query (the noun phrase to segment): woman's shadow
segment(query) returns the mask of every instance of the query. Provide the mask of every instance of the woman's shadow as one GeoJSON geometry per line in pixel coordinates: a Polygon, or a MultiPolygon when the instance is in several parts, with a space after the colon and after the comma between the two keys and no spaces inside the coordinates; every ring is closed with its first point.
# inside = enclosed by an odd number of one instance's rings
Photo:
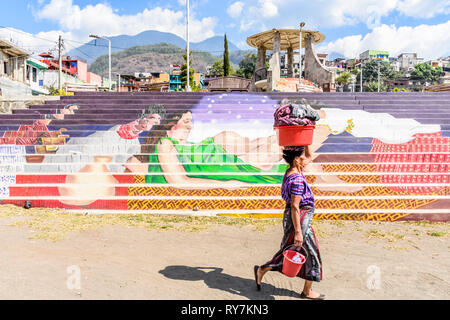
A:
{"type": "Polygon", "coordinates": [[[275,300],[274,296],[285,296],[297,298],[300,298],[300,294],[294,291],[287,289],[283,289],[277,288],[270,284],[264,283],[263,282],[261,291],[256,291],[256,286],[254,278],[249,279],[233,276],[222,273],[223,269],[214,267],[200,267],[178,266],[169,266],[158,272],[168,278],[176,280],[195,281],[199,281],[203,280],[208,287],[239,295],[247,298],[251,300],[275,300]],[[202,270],[212,270],[208,272],[202,270]]]}

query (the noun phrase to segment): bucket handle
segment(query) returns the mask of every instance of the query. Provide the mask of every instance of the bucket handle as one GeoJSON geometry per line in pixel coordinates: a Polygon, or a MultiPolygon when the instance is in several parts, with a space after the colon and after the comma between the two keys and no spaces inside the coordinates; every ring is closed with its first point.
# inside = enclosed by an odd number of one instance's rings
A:
{"type": "Polygon", "coordinates": [[[309,255],[307,250],[303,247],[303,244],[298,251],[297,247],[298,248],[300,247],[293,245],[295,244],[292,244],[290,245],[283,250],[283,252],[287,250],[291,250],[289,249],[291,248],[295,249],[292,251],[296,251],[300,253],[301,253],[302,248],[303,250],[304,251],[306,255],[305,256],[305,261],[306,261],[309,255]]]}

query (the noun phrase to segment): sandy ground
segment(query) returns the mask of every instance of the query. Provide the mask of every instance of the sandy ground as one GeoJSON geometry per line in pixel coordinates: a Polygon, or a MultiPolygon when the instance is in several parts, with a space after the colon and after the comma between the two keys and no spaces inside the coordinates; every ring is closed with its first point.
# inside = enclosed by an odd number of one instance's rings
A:
{"type": "MultiPolygon", "coordinates": [[[[281,220],[261,220],[216,218],[193,218],[128,216],[124,217],[89,216],[51,213],[43,211],[25,210],[2,206],[0,212],[0,299],[298,299],[304,280],[289,278],[277,272],[269,272],[264,279],[262,292],[255,291],[252,265],[265,263],[278,250],[282,233],[281,220]]],[[[312,222],[318,235],[324,270],[324,280],[313,287],[331,299],[450,299],[450,247],[448,223],[316,221],[312,222]]]]}

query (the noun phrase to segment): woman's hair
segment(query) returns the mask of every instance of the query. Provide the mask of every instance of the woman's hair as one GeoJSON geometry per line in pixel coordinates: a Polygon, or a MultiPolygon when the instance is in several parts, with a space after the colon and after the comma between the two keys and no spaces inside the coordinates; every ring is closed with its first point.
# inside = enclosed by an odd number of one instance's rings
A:
{"type": "Polygon", "coordinates": [[[292,166],[295,158],[300,156],[304,153],[305,147],[301,146],[296,146],[294,147],[285,147],[283,151],[283,158],[288,164],[292,166]]]}
{"type": "MultiPolygon", "coordinates": [[[[157,145],[163,137],[167,137],[167,132],[171,130],[178,122],[182,117],[185,113],[191,113],[191,110],[181,110],[183,111],[178,111],[174,113],[168,114],[164,120],[163,119],[160,125],[156,125],[152,128],[144,139],[144,143],[141,147],[141,153],[143,154],[154,153],[155,149],[155,145],[157,145]]],[[[148,162],[148,155],[144,156],[141,155],[136,157],[142,162],[148,162]]]]}
{"type": "Polygon", "coordinates": [[[159,114],[161,117],[161,119],[164,119],[166,114],[166,110],[164,105],[160,104],[152,104],[147,107],[147,109],[142,110],[141,114],[137,115],[139,120],[144,118],[152,114],[159,114]]]}

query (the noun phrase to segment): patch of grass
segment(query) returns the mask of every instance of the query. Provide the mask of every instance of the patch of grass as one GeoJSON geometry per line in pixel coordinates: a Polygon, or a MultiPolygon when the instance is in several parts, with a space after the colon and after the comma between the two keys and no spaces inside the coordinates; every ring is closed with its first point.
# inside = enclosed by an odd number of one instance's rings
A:
{"type": "Polygon", "coordinates": [[[443,231],[441,232],[431,232],[427,233],[431,236],[436,237],[445,237],[447,234],[447,232],[443,231]]]}
{"type": "Polygon", "coordinates": [[[378,230],[374,229],[370,229],[367,233],[367,235],[369,238],[374,237],[379,238],[383,238],[387,235],[385,233],[381,232],[378,230]]]}
{"type": "Polygon", "coordinates": [[[63,210],[34,208],[28,210],[18,207],[10,205],[0,206],[0,218],[22,217],[23,219],[8,224],[14,227],[27,227],[34,231],[30,238],[35,239],[42,239],[52,241],[60,241],[68,238],[69,234],[85,232],[89,230],[94,230],[108,226],[114,226],[119,225],[129,227],[134,227],[143,228],[149,230],[164,231],[173,230],[185,232],[198,232],[203,231],[218,225],[236,226],[238,227],[249,226],[258,231],[264,232],[267,228],[281,223],[279,219],[254,219],[244,218],[210,217],[151,215],[89,215],[74,213],[70,213],[63,210]]]}

